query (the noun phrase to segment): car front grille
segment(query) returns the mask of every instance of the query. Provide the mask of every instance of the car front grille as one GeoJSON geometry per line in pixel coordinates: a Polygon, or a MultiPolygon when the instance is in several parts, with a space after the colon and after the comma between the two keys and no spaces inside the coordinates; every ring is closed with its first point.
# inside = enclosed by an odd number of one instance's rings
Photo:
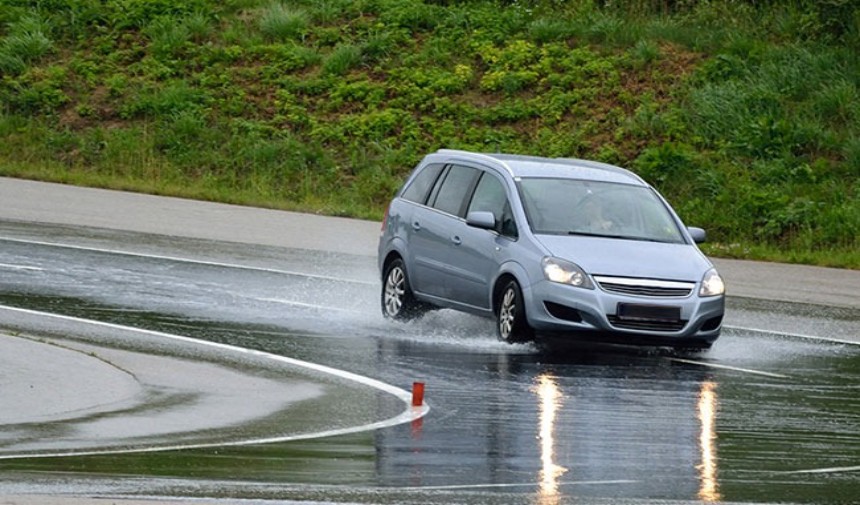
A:
{"type": "Polygon", "coordinates": [[[633,320],[621,319],[616,316],[610,315],[608,317],[610,324],[615,327],[625,329],[641,331],[680,331],[686,325],[687,321],[683,320],[671,321],[649,320],[633,320]]]}
{"type": "Polygon", "coordinates": [[[691,282],[667,281],[663,280],[634,278],[617,277],[595,276],[594,278],[602,290],[608,292],[628,295],[648,297],[687,297],[692,293],[695,287],[695,283],[691,282]]]}

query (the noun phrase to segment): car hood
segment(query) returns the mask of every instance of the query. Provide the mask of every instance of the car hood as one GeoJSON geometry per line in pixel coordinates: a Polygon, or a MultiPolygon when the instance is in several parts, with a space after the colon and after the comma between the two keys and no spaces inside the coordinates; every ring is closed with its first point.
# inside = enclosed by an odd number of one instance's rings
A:
{"type": "Polygon", "coordinates": [[[577,263],[587,274],[699,282],[712,264],[695,246],[688,244],[677,244],[593,237],[545,235],[537,235],[538,241],[545,246],[550,255],[577,263]]]}

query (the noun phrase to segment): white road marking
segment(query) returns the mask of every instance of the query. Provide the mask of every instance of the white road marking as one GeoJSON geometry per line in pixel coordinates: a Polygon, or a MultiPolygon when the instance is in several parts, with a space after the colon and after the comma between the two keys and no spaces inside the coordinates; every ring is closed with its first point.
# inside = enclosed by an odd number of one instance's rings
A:
{"type": "Polygon", "coordinates": [[[723,326],[727,329],[753,332],[760,333],[770,336],[779,337],[785,337],[798,338],[818,341],[841,344],[854,345],[860,345],[860,340],[856,341],[826,337],[777,331],[746,327],[732,326],[723,326]]]}
{"type": "Polygon", "coordinates": [[[851,472],[860,471],[860,466],[852,466],[850,467],[837,467],[795,471],[783,472],[781,473],[788,474],[817,474],[834,473],[851,472]]]}
{"type": "Polygon", "coordinates": [[[667,358],[671,361],[701,366],[710,368],[723,369],[768,377],[774,378],[785,379],[791,378],[788,376],[774,373],[755,370],[736,367],[701,361],[690,360],[678,358],[667,358]]]}
{"type": "Polygon", "coordinates": [[[15,270],[39,271],[43,271],[44,269],[38,267],[23,265],[8,264],[0,263],[0,268],[15,270]]]}
{"type": "MultiPolygon", "coordinates": [[[[445,490],[485,489],[524,487],[532,487],[539,486],[539,483],[532,482],[530,483],[495,483],[477,484],[455,485],[429,486],[405,487],[396,488],[401,491],[422,491],[445,490]]],[[[606,485],[629,484],[640,482],[636,480],[597,480],[595,481],[581,481],[559,482],[558,486],[579,485],[606,485]]]]}
{"type": "Polygon", "coordinates": [[[130,251],[90,247],[57,243],[0,237],[0,241],[76,250],[144,258],[161,260],[182,263],[194,264],[263,272],[316,279],[367,285],[375,285],[377,283],[342,277],[330,276],[293,271],[220,262],[199,260],[187,258],[142,253],[130,251]]]}
{"type": "Polygon", "coordinates": [[[0,455],[0,460],[70,456],[141,453],[200,448],[236,446],[275,443],[328,437],[376,430],[410,422],[424,417],[430,409],[427,404],[417,407],[411,406],[412,396],[408,391],[372,378],[314,363],[256,350],[177,335],[80,318],[0,305],[0,309],[31,315],[93,325],[125,331],[137,332],[161,338],[215,348],[226,351],[260,357],[348,380],[373,388],[392,395],[403,401],[406,407],[400,414],[388,419],[364,425],[293,435],[250,439],[219,443],[178,444],[165,446],[110,450],[95,450],[48,453],[0,455]]]}
{"type": "Polygon", "coordinates": [[[285,299],[275,298],[255,297],[254,300],[265,302],[274,303],[303,308],[325,311],[332,311],[359,314],[366,314],[366,311],[321,305],[294,301],[285,299]]]}

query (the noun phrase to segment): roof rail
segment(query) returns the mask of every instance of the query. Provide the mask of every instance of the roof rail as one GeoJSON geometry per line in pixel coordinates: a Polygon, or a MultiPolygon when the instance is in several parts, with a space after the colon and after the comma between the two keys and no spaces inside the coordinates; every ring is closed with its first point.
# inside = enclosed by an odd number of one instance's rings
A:
{"type": "Polygon", "coordinates": [[[585,166],[604,170],[633,177],[646,184],[648,183],[637,174],[631,170],[606,163],[597,161],[572,158],[556,158],[556,160],[568,162],[575,165],[585,166]]]}
{"type": "Polygon", "coordinates": [[[451,149],[439,149],[436,153],[451,155],[462,155],[465,157],[480,158],[500,164],[513,176],[513,171],[506,161],[508,159],[515,160],[548,161],[571,166],[581,166],[603,170],[632,177],[646,184],[648,183],[637,174],[627,169],[606,163],[590,160],[556,157],[557,158],[501,153],[479,153],[470,151],[451,149]]]}
{"type": "Polygon", "coordinates": [[[501,165],[512,177],[514,176],[513,171],[509,165],[502,159],[496,157],[491,154],[484,153],[480,153],[469,151],[453,149],[439,149],[436,153],[451,155],[462,155],[465,157],[470,157],[482,159],[501,165]]]}

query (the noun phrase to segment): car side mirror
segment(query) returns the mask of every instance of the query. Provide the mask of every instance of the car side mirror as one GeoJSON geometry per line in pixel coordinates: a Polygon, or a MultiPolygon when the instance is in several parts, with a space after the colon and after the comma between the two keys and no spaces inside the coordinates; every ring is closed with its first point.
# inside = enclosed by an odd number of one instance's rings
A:
{"type": "Polygon", "coordinates": [[[687,229],[690,235],[694,242],[698,244],[706,242],[706,233],[704,229],[696,227],[688,227],[687,229]]]}
{"type": "Polygon", "coordinates": [[[473,211],[468,213],[466,220],[467,225],[481,229],[494,230],[496,229],[496,220],[494,215],[492,212],[484,211],[473,211]]]}

